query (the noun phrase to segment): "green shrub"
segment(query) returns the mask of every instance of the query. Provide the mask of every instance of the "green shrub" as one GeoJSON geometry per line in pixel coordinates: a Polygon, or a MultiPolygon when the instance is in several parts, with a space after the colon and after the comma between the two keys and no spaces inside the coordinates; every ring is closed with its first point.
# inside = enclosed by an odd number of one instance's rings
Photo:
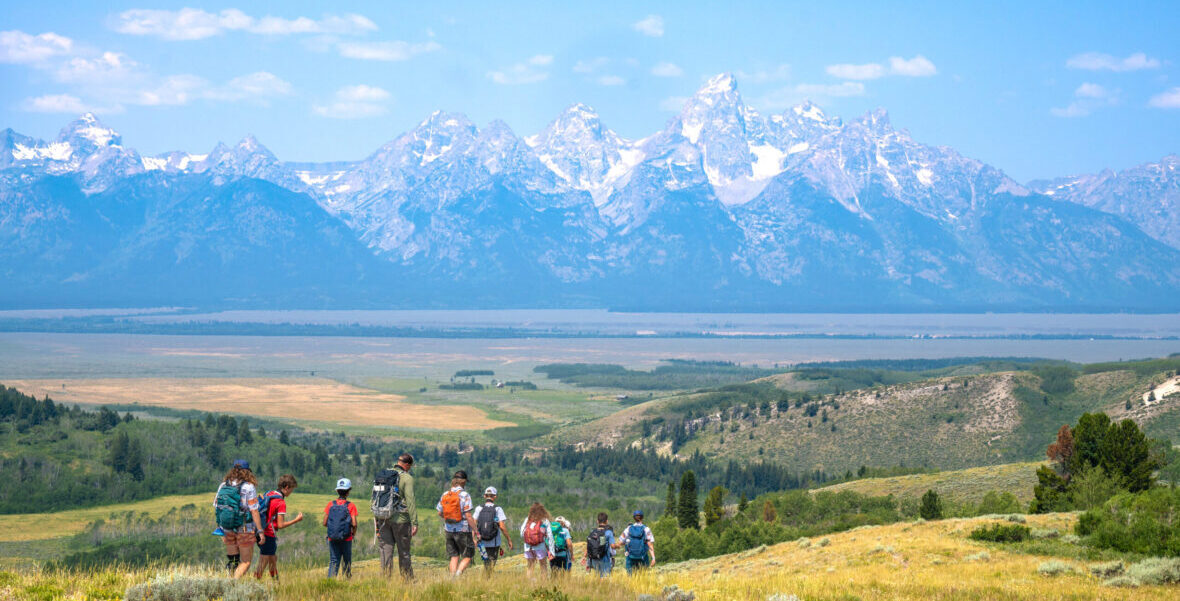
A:
{"type": "Polygon", "coordinates": [[[986,561],[990,560],[990,554],[986,551],[980,551],[980,552],[963,557],[967,561],[986,561]]]}
{"type": "Polygon", "coordinates": [[[247,580],[232,580],[222,577],[217,577],[181,574],[163,574],[151,581],[134,585],[128,588],[124,597],[126,601],[205,601],[217,599],[224,601],[268,601],[272,598],[269,590],[261,584],[247,580]]]}
{"type": "Polygon", "coordinates": [[[996,523],[989,526],[982,526],[972,531],[968,537],[973,540],[1004,543],[1019,542],[1029,539],[1031,532],[1027,526],[1016,524],[1009,525],[996,523]]]}
{"type": "Polygon", "coordinates": [[[1030,537],[1035,540],[1058,538],[1061,533],[1055,529],[1032,529],[1030,532],[1030,537]]]}
{"type": "Polygon", "coordinates": [[[1168,558],[1152,557],[1136,563],[1127,568],[1126,575],[1137,583],[1145,585],[1159,585],[1180,583],[1180,559],[1174,558],[1168,558]]]}
{"type": "Polygon", "coordinates": [[[1125,570],[1125,566],[1122,561],[1114,561],[1089,565],[1090,573],[1099,578],[1108,579],[1122,575],[1125,570]]]}
{"type": "Polygon", "coordinates": [[[1057,576],[1057,575],[1073,573],[1074,569],[1070,565],[1058,560],[1050,560],[1040,564],[1037,569],[1038,573],[1045,576],[1057,576]]]}
{"type": "Polygon", "coordinates": [[[1161,557],[1180,557],[1180,490],[1156,488],[1140,493],[1124,493],[1113,498],[1102,507],[1090,510],[1081,516],[1075,528],[1077,534],[1086,538],[1087,544],[1094,547],[1161,557]]]}

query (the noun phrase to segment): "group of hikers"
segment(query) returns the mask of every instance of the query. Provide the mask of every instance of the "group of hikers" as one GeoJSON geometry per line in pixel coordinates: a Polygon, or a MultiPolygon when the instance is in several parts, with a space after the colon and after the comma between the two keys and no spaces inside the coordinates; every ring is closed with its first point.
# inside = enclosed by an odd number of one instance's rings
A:
{"type": "MultiPolygon", "coordinates": [[[[298,485],[293,475],[281,475],[275,489],[259,495],[257,482],[247,460],[238,459],[217,489],[214,501],[216,533],[223,538],[229,571],[234,579],[248,574],[256,544],[260,558],[254,570],[254,578],[262,578],[264,570],[277,579],[277,532],[304,520],[302,512],[288,520],[286,500],[298,485]]],[[[504,509],[495,503],[499,495],[495,486],[484,489],[483,502],[477,506],[465,488],[469,477],[462,469],[453,474],[449,489],[442,494],[435,508],[442,521],[450,573],[456,578],[469,568],[477,551],[488,574],[493,571],[499,559],[515,549],[504,509]]],[[[380,470],[374,480],[370,507],[374,517],[374,537],[380,550],[382,571],[391,576],[395,555],[401,577],[412,580],[411,542],[418,532],[418,516],[412,472],[414,457],[404,452],[392,468],[380,470]]],[[[655,565],[654,537],[641,510],[636,510],[621,536],[616,535],[606,513],[598,513],[595,527],[587,535],[581,563],[586,571],[605,577],[611,574],[617,554],[623,554],[627,573],[655,565]]],[[[562,516],[552,517],[541,503],[534,502],[519,529],[523,553],[530,578],[537,568],[558,574],[572,570],[574,549],[571,522],[562,516]]],[[[336,485],[337,498],[326,504],[323,517],[329,554],[328,577],[351,576],[352,543],[358,529],[358,508],[349,498],[353,486],[349,478],[340,478],[336,485]]]]}

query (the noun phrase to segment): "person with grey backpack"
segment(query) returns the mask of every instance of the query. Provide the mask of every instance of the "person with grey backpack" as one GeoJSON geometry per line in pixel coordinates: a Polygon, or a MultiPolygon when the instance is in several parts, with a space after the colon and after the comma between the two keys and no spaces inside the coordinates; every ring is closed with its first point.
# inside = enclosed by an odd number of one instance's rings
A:
{"type": "Polygon", "coordinates": [[[414,480],[410,473],[415,459],[411,454],[403,452],[394,468],[381,470],[374,480],[371,507],[374,518],[375,535],[381,554],[381,564],[383,572],[387,576],[392,574],[393,558],[396,554],[401,575],[406,581],[414,578],[411,560],[411,542],[418,530],[417,507],[414,492],[414,480]]]}

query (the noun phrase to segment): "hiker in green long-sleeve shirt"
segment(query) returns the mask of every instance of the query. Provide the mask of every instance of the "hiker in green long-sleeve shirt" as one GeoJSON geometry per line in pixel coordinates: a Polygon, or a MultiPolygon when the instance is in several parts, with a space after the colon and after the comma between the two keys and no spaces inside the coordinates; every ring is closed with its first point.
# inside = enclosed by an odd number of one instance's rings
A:
{"type": "Polygon", "coordinates": [[[400,507],[388,519],[375,519],[375,535],[379,543],[383,573],[392,575],[393,559],[396,550],[401,575],[408,580],[414,578],[411,563],[411,540],[418,532],[418,520],[416,500],[414,495],[413,478],[410,474],[414,459],[408,452],[399,456],[397,465],[392,469],[398,473],[398,485],[401,497],[400,507]]]}

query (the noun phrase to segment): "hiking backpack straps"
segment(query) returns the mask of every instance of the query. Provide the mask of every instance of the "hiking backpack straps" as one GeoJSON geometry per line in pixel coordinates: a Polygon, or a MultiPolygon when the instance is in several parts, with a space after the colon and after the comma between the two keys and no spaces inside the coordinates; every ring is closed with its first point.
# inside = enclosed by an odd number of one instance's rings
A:
{"type": "Polygon", "coordinates": [[[629,526],[627,530],[627,535],[628,539],[626,544],[627,556],[632,559],[645,559],[647,554],[646,527],[642,524],[636,523],[629,526]]]}
{"type": "Polygon", "coordinates": [[[477,521],[477,529],[482,541],[493,541],[499,534],[499,526],[497,519],[499,511],[498,507],[492,504],[484,504],[481,509],[477,521]]]}
{"type": "Polygon", "coordinates": [[[259,511],[263,531],[268,530],[273,519],[270,513],[270,506],[272,501],[283,498],[282,494],[277,491],[273,490],[268,492],[260,498],[259,511]]]}
{"type": "Polygon", "coordinates": [[[461,522],[463,519],[461,491],[450,490],[442,495],[440,502],[442,509],[442,516],[445,522],[449,524],[455,524],[461,522]]]}
{"type": "Polygon", "coordinates": [[[331,506],[328,512],[327,521],[327,538],[334,541],[345,541],[352,533],[351,513],[349,509],[350,502],[342,499],[337,499],[331,506]]]}
{"type": "Polygon", "coordinates": [[[372,492],[371,510],[375,518],[379,520],[385,520],[391,518],[395,514],[405,510],[400,488],[400,471],[395,469],[384,469],[378,473],[374,481],[372,492]]]}
{"type": "Polygon", "coordinates": [[[586,545],[586,553],[588,558],[592,560],[599,560],[604,558],[607,554],[606,535],[605,528],[599,527],[590,532],[587,538],[586,545]]]}
{"type": "Polygon", "coordinates": [[[532,546],[535,546],[543,544],[545,540],[544,528],[540,521],[535,521],[527,523],[523,538],[525,543],[532,546]]]}
{"type": "Polygon", "coordinates": [[[216,521],[218,526],[227,531],[235,531],[245,523],[245,515],[241,506],[242,497],[241,492],[242,482],[232,485],[227,481],[221,484],[217,491],[214,504],[216,521]]]}

